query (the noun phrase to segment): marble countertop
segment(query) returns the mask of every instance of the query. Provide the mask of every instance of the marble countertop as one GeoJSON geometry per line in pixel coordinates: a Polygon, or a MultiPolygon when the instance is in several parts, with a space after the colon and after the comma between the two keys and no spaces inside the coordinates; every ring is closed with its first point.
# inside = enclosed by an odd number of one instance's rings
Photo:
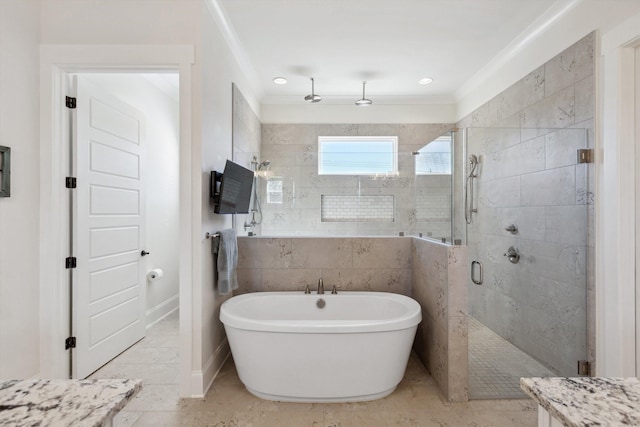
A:
{"type": "Polygon", "coordinates": [[[112,419],[142,387],[141,380],[124,379],[120,380],[105,379],[83,380],[32,379],[28,380],[0,380],[0,426],[63,426],[86,427],[101,426],[112,419]]]}
{"type": "Polygon", "coordinates": [[[640,426],[640,380],[636,378],[616,378],[578,377],[576,378],[521,378],[520,383],[522,389],[529,395],[552,416],[568,427],[599,426],[640,426]]]}

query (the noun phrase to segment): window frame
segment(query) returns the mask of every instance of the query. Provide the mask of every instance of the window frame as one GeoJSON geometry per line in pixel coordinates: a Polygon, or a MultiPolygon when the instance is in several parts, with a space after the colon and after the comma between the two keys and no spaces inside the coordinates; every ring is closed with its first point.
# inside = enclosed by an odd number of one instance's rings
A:
{"type": "Polygon", "coordinates": [[[399,174],[398,157],[398,136],[350,136],[318,136],[318,158],[317,173],[321,176],[396,176],[399,174]],[[351,143],[382,142],[388,142],[392,143],[392,162],[393,170],[385,173],[376,172],[364,173],[345,172],[329,173],[323,172],[323,157],[322,146],[324,142],[334,142],[336,141],[345,141],[351,143]]]}

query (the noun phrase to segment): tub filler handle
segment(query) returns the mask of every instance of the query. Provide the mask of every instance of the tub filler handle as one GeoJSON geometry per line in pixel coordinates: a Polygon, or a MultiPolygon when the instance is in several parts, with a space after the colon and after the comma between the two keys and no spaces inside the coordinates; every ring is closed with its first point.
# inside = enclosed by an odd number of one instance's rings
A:
{"type": "Polygon", "coordinates": [[[483,265],[480,261],[474,260],[471,264],[471,279],[474,284],[478,285],[482,285],[483,283],[483,265]],[[476,281],[475,274],[475,267],[477,264],[478,268],[479,277],[476,281]]]}

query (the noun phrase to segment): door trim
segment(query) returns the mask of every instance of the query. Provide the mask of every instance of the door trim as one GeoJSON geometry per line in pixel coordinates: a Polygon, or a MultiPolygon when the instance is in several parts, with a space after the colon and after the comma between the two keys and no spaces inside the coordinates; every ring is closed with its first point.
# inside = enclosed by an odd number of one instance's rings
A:
{"type": "Polygon", "coordinates": [[[68,324],[67,314],[69,309],[67,275],[63,262],[66,256],[69,227],[66,209],[68,205],[68,191],[63,185],[68,169],[68,111],[59,100],[63,99],[68,89],[68,74],[78,72],[141,72],[178,71],[180,81],[179,120],[180,126],[180,212],[179,216],[180,242],[179,250],[180,346],[180,396],[189,396],[202,394],[201,385],[192,384],[193,361],[192,346],[193,280],[199,277],[193,258],[195,245],[199,240],[193,217],[200,212],[194,204],[200,198],[193,198],[194,174],[200,175],[199,151],[193,149],[192,79],[191,68],[195,61],[195,48],[189,45],[102,45],[98,48],[90,45],[42,45],[40,52],[40,246],[39,254],[40,311],[40,376],[47,378],[69,378],[68,358],[64,346],[68,324]]]}
{"type": "Polygon", "coordinates": [[[640,14],[637,14],[603,35],[600,41],[601,55],[598,72],[597,95],[597,124],[598,134],[596,156],[596,328],[596,376],[610,376],[623,377],[636,376],[636,249],[636,191],[635,180],[636,170],[634,136],[635,123],[634,78],[634,48],[640,43],[640,14]]]}

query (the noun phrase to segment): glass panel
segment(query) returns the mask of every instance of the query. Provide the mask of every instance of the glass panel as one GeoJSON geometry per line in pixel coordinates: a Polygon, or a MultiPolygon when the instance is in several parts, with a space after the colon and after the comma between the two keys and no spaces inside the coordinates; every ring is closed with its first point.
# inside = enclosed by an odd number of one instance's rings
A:
{"type": "Polygon", "coordinates": [[[452,149],[454,132],[447,133],[431,141],[413,153],[414,158],[415,172],[414,182],[415,186],[415,225],[413,229],[413,235],[430,238],[452,243],[452,149]]]}
{"type": "Polygon", "coordinates": [[[588,179],[588,165],[577,163],[577,150],[587,148],[587,131],[582,129],[468,128],[466,132],[466,151],[460,160],[464,167],[464,184],[461,195],[467,213],[466,236],[470,252],[470,260],[482,263],[484,282],[478,286],[469,279],[469,389],[471,398],[522,397],[518,384],[520,376],[577,376],[577,361],[587,358],[587,303],[588,204],[592,202],[588,179]]]}

